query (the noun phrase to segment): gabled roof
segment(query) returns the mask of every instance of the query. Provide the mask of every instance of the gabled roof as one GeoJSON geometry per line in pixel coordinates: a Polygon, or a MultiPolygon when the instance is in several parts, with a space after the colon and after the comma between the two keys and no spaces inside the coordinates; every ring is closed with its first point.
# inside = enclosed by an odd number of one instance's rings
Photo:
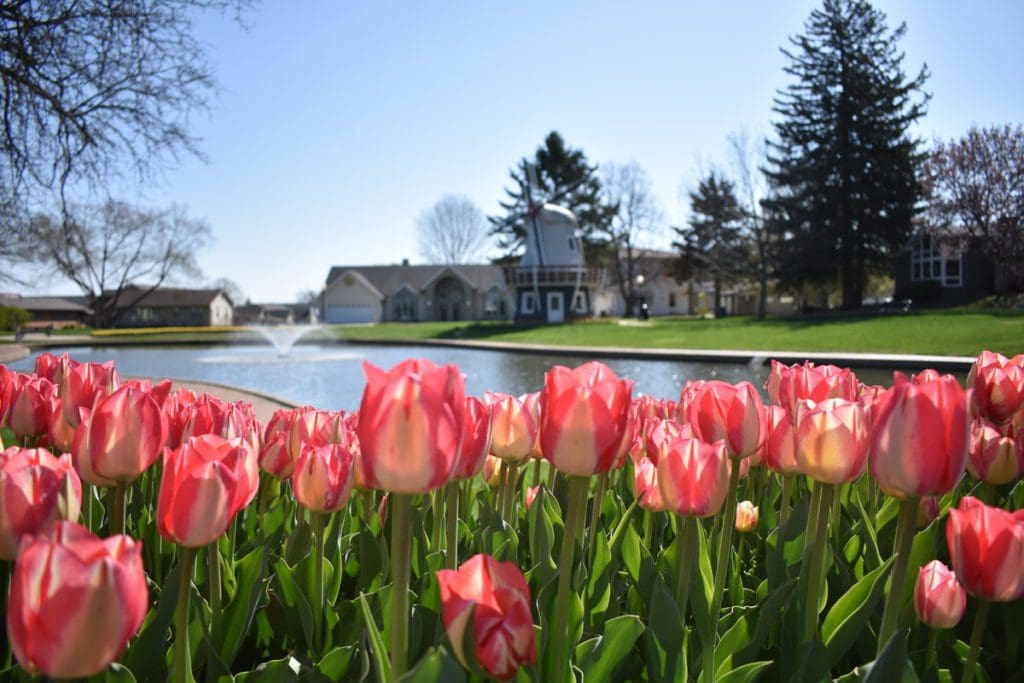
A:
{"type": "Polygon", "coordinates": [[[325,285],[329,287],[346,272],[355,272],[364,277],[371,285],[385,296],[392,296],[405,285],[420,291],[432,284],[434,280],[450,269],[473,287],[484,292],[494,286],[504,289],[505,283],[502,267],[490,264],[445,265],[398,265],[348,266],[332,266],[325,285]]]}
{"type": "Polygon", "coordinates": [[[71,297],[45,296],[0,295],[0,306],[10,306],[19,308],[29,311],[67,312],[92,313],[91,309],[87,305],[71,297]]]}
{"type": "MultiPolygon", "coordinates": [[[[230,302],[230,298],[220,289],[199,289],[169,288],[159,287],[142,298],[136,305],[140,307],[155,308],[190,306],[209,306],[219,294],[230,302]]],[[[122,290],[118,299],[118,307],[130,305],[148,287],[129,285],[122,290]]],[[[113,291],[104,293],[108,296],[113,296],[113,291]]]]}

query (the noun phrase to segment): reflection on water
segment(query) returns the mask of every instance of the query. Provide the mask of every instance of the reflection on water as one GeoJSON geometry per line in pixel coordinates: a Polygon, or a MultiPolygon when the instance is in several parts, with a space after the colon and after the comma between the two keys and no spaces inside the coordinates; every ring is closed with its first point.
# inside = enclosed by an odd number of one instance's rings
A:
{"type": "MultiPolygon", "coordinates": [[[[439,364],[454,363],[466,374],[468,393],[481,396],[487,390],[519,394],[540,389],[545,372],[555,364],[574,366],[590,360],[569,354],[540,355],[457,348],[418,346],[305,345],[296,347],[290,356],[281,358],[272,347],[255,345],[228,346],[118,347],[93,347],[50,350],[57,355],[66,351],[76,360],[98,362],[114,360],[120,373],[126,376],[151,376],[210,381],[248,387],[296,402],[331,409],[355,409],[359,405],[364,385],[362,360],[387,368],[406,358],[427,358],[439,364]]],[[[750,381],[762,388],[769,368],[762,365],[621,359],[606,359],[607,363],[618,375],[635,380],[634,393],[676,398],[687,381],[697,379],[718,379],[729,382],[750,381]]],[[[890,370],[858,370],[857,375],[866,383],[890,384],[893,376],[890,370]]],[[[19,371],[32,370],[35,355],[8,366],[19,371]]]]}

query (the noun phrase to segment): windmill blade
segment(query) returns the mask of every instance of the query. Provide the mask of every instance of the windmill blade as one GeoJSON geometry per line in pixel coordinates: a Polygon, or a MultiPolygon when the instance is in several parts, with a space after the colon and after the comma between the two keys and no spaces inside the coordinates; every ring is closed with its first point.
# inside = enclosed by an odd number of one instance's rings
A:
{"type": "Polygon", "coordinates": [[[562,199],[576,190],[586,182],[586,179],[581,179],[563,190],[551,196],[547,201],[547,203],[555,204],[562,199]]]}

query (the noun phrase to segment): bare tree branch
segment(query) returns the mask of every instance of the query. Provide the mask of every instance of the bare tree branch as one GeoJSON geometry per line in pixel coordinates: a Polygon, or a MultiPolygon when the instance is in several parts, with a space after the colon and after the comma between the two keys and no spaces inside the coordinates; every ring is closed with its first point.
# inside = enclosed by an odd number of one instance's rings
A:
{"type": "Polygon", "coordinates": [[[489,244],[487,221],[482,211],[466,196],[446,195],[429,209],[425,210],[420,216],[417,222],[420,255],[429,262],[449,265],[481,261],[489,244]]]}

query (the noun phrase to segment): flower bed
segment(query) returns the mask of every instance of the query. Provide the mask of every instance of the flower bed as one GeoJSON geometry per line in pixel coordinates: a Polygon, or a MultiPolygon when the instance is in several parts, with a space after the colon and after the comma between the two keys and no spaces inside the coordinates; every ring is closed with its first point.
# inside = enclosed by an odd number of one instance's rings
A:
{"type": "Polygon", "coordinates": [[[862,385],[851,371],[829,366],[774,364],[766,386],[768,405],[750,383],[691,382],[674,398],[633,397],[632,384],[600,363],[551,368],[536,394],[467,397],[459,368],[413,359],[386,370],[365,364],[367,381],[359,411],[281,410],[263,425],[244,402],[228,403],[162,382],[122,381],[113,367],[42,354],[30,375],[0,369],[0,556],[11,579],[5,600],[10,668],[0,675],[128,681],[456,681],[460,680],[595,681],[909,680],[972,680],[980,668],[990,680],[1007,680],[1023,671],[1024,500],[1024,355],[1012,359],[982,352],[964,389],[952,378],[930,370],[883,387],[862,385]]]}

